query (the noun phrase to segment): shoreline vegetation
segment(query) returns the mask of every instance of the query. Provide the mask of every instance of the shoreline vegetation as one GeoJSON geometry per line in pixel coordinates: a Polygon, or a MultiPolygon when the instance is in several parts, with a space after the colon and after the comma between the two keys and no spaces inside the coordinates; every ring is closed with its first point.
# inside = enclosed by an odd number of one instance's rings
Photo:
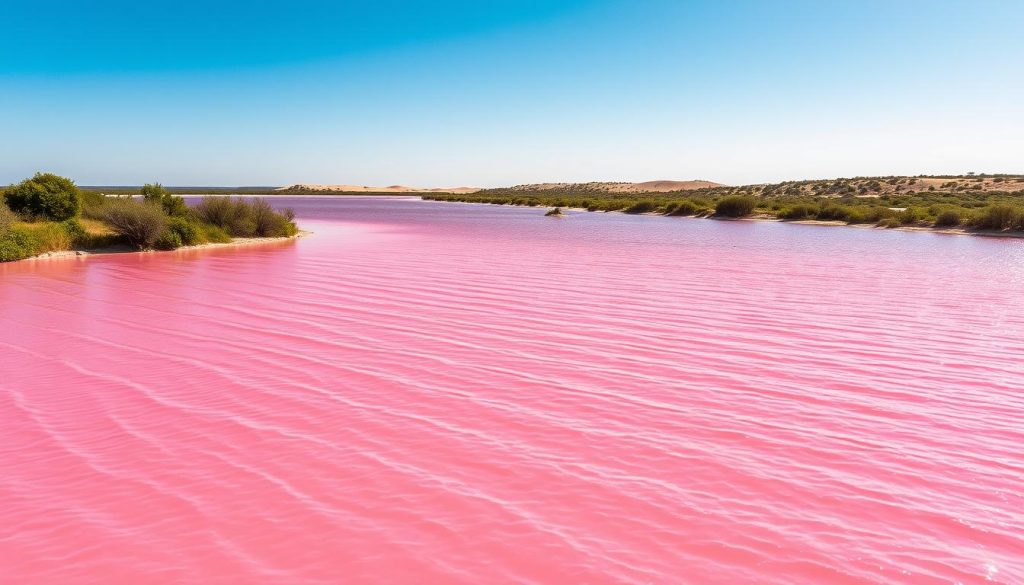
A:
{"type": "Polygon", "coordinates": [[[80,189],[69,179],[48,173],[38,174],[0,191],[0,263],[44,256],[155,250],[174,250],[180,248],[280,240],[300,235],[291,210],[276,211],[263,199],[246,200],[227,197],[205,197],[192,206],[157,183],[145,185],[136,191],[112,195],[80,189]]]}
{"type": "Polygon", "coordinates": [[[790,182],[733,187],[724,185],[665,191],[639,191],[608,187],[622,184],[597,183],[530,185],[483,190],[464,194],[419,194],[425,200],[572,209],[578,210],[731,219],[756,219],[827,225],[851,225],[985,235],[1024,237],[1024,175],[972,174],[957,176],[875,177],[790,182]]]}

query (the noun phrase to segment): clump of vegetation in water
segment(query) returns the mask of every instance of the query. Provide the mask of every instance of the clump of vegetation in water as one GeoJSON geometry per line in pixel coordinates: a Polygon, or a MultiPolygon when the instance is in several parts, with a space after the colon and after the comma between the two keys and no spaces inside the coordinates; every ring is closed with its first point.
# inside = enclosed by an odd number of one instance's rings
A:
{"type": "Polygon", "coordinates": [[[271,237],[296,235],[297,231],[292,211],[277,212],[265,200],[206,198],[195,208],[190,208],[182,197],[172,194],[158,183],[148,184],[140,189],[141,201],[130,196],[108,197],[100,193],[79,190],[71,180],[48,173],[39,173],[32,177],[0,191],[0,262],[11,261],[50,252],[78,249],[95,249],[121,245],[141,249],[171,250],[183,246],[231,241],[232,237],[271,237]],[[206,212],[211,208],[224,208],[230,221],[223,223],[210,221],[206,212]]]}
{"type": "Polygon", "coordinates": [[[225,197],[207,197],[194,207],[195,216],[205,223],[215,226],[234,237],[280,237],[296,235],[297,229],[293,221],[294,215],[289,209],[278,213],[265,200],[259,199],[254,200],[236,199],[225,197]]]}
{"type": "Polygon", "coordinates": [[[785,220],[811,220],[896,227],[931,227],[986,232],[1024,232],[1024,175],[978,175],[970,174],[966,176],[869,177],[806,181],[792,181],[766,185],[718,186],[667,192],[627,192],[611,190],[599,184],[577,184],[546,186],[533,185],[484,190],[466,194],[424,194],[423,199],[513,205],[583,208],[593,212],[657,213],[673,216],[711,216],[728,218],[752,215],[785,220]]]}
{"type": "Polygon", "coordinates": [[[547,217],[556,216],[561,216],[564,214],[563,213],[560,207],[555,207],[545,213],[546,218],[547,217]]]}

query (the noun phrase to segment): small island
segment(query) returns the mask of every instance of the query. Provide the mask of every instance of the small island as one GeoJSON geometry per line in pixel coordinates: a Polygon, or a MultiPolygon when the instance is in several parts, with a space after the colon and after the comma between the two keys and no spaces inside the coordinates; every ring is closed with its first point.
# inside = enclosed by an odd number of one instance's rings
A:
{"type": "Polygon", "coordinates": [[[265,200],[218,196],[204,197],[196,205],[188,206],[182,197],[172,194],[158,183],[145,185],[135,193],[109,196],[97,191],[80,189],[70,179],[49,173],[38,174],[0,191],[0,262],[8,262],[46,254],[65,252],[168,250],[208,244],[225,244],[241,239],[294,237],[299,233],[291,210],[277,211],[265,200]]]}

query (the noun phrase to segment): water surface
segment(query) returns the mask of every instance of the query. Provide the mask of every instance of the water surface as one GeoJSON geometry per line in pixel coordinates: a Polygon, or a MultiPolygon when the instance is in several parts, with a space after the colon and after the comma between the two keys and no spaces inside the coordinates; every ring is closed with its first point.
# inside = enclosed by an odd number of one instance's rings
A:
{"type": "Polygon", "coordinates": [[[1021,241],[856,229],[599,214],[543,218],[543,210],[424,202],[411,198],[294,198],[274,201],[293,207],[312,237],[280,245],[16,263],[0,268],[0,583],[967,583],[1024,583],[1024,247],[1021,241]]]}

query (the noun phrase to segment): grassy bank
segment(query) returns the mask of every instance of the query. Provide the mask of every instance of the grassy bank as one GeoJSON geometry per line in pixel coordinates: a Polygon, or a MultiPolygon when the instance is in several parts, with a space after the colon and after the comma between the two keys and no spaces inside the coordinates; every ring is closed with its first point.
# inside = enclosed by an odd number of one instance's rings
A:
{"type": "Polygon", "coordinates": [[[140,189],[141,200],[128,195],[112,196],[79,189],[67,178],[41,173],[0,191],[0,262],[13,261],[46,253],[74,250],[88,251],[111,248],[172,250],[184,246],[230,242],[234,238],[292,237],[298,231],[291,211],[277,212],[263,199],[248,200],[209,196],[190,208],[183,199],[157,184],[146,185],[140,189]]]}
{"type": "Polygon", "coordinates": [[[758,216],[783,220],[813,220],[894,227],[906,226],[1003,232],[1024,232],[1024,177],[1013,175],[969,175],[954,177],[872,177],[729,187],[725,186],[681,191],[637,193],[618,193],[584,184],[545,189],[517,187],[485,190],[470,194],[425,194],[421,197],[428,200],[585,209],[589,211],[618,211],[626,213],[656,213],[661,215],[735,218],[758,216]]]}

